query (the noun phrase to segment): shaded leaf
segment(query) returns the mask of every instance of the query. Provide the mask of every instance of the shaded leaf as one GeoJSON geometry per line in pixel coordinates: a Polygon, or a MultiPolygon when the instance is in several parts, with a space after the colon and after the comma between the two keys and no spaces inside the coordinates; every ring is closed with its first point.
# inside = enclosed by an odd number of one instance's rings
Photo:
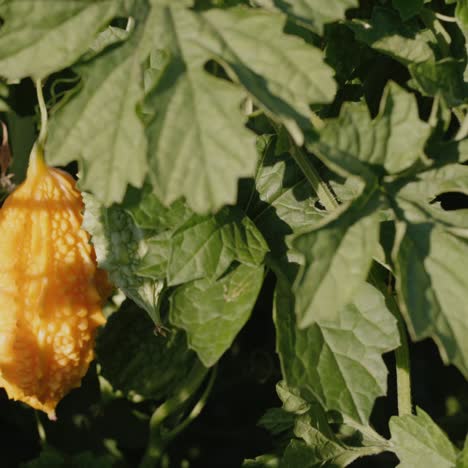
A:
{"type": "Polygon", "coordinates": [[[262,155],[261,163],[258,169],[255,180],[256,194],[252,196],[248,208],[248,212],[267,242],[273,254],[278,258],[282,257],[287,251],[285,237],[290,234],[309,230],[323,219],[324,214],[316,206],[318,198],[311,186],[290,154],[275,155],[274,139],[270,139],[262,155]]]}
{"type": "Polygon", "coordinates": [[[393,6],[399,11],[400,15],[403,20],[407,20],[420,12],[424,4],[431,0],[392,0],[393,6]]]}
{"type": "Polygon", "coordinates": [[[413,63],[423,62],[435,58],[433,47],[437,42],[432,32],[428,30],[420,30],[417,21],[403,22],[397,12],[388,8],[378,7],[374,7],[371,20],[357,20],[347,23],[350,28],[355,32],[357,39],[377,50],[390,56],[406,65],[413,63]]]}
{"type": "Polygon", "coordinates": [[[145,398],[160,399],[171,396],[182,382],[196,361],[196,357],[194,353],[188,350],[184,333],[174,329],[169,331],[167,336],[158,335],[154,334],[154,325],[144,311],[127,301],[119,310],[110,316],[104,328],[98,337],[96,347],[98,361],[101,366],[101,373],[109,382],[115,390],[120,390],[130,397],[138,395],[145,398]]]}

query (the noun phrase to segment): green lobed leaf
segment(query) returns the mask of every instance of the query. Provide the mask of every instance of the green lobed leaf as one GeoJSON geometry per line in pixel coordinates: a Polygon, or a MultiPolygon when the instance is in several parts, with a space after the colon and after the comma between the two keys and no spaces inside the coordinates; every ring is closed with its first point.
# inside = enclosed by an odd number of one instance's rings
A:
{"type": "Polygon", "coordinates": [[[231,345],[237,334],[248,320],[263,282],[264,272],[263,266],[251,266],[241,264],[215,282],[205,279],[192,281],[176,288],[170,299],[170,321],[176,326],[183,329],[187,332],[189,347],[195,350],[203,364],[208,367],[214,365],[222,355],[231,345]]]}
{"type": "Polygon", "coordinates": [[[277,334],[277,348],[280,358],[283,376],[289,386],[298,388],[307,400],[317,401],[327,410],[336,410],[357,423],[367,425],[374,402],[377,397],[386,393],[387,379],[387,370],[380,354],[396,348],[399,344],[399,337],[395,318],[386,308],[384,296],[373,287],[365,283],[356,293],[353,301],[341,309],[337,320],[330,322],[324,319],[303,330],[297,328],[294,312],[294,298],[287,280],[280,276],[275,293],[274,318],[277,334]]]}
{"type": "Polygon", "coordinates": [[[377,252],[379,232],[378,198],[373,191],[366,192],[348,206],[336,210],[312,231],[293,237],[292,245],[303,257],[302,264],[293,285],[293,291],[295,295],[295,309],[299,328],[304,328],[322,320],[339,321],[342,308],[352,300],[354,295],[362,286],[370,268],[373,255],[377,252]]]}
{"type": "Polygon", "coordinates": [[[284,16],[243,8],[221,10],[213,9],[199,14],[168,4],[159,9],[160,22],[158,26],[156,42],[167,59],[145,101],[145,109],[152,113],[147,132],[151,150],[150,155],[151,179],[159,197],[166,205],[184,195],[192,208],[199,212],[214,211],[223,205],[236,202],[237,178],[253,175],[257,162],[254,147],[254,136],[244,128],[244,118],[240,111],[240,103],[245,95],[240,88],[229,82],[209,75],[202,67],[211,59],[219,61],[233,80],[240,83],[261,107],[284,122],[299,142],[303,138],[298,124],[309,126],[308,119],[311,114],[308,104],[312,102],[329,102],[333,97],[336,88],[332,78],[332,70],[324,64],[321,52],[298,38],[283,34],[284,16]],[[288,67],[283,66],[286,55],[288,59],[288,67]],[[253,29],[261,33],[252,36],[253,29]]]}
{"type": "Polygon", "coordinates": [[[81,88],[66,105],[61,107],[51,118],[46,154],[49,163],[55,165],[64,165],[74,160],[79,160],[81,173],[80,188],[93,193],[105,205],[122,201],[128,183],[141,188],[147,172],[146,143],[143,125],[136,113],[136,105],[143,97],[142,82],[142,63],[149,51],[151,40],[148,33],[154,26],[154,19],[149,8],[147,0],[135,0],[135,26],[128,39],[119,47],[109,49],[90,60],[79,64],[75,68],[82,80],[81,88]]]}
{"type": "Polygon", "coordinates": [[[120,0],[86,0],[66,1],[44,0],[1,0],[0,5],[0,16],[5,22],[0,28],[0,75],[12,80],[30,77],[41,79],[52,73],[70,66],[89,48],[101,29],[106,26],[119,11],[120,0]]]}
{"type": "Polygon", "coordinates": [[[196,356],[192,351],[188,350],[184,333],[175,329],[170,330],[167,336],[158,335],[154,334],[154,325],[144,311],[127,301],[119,310],[111,315],[98,337],[96,345],[97,358],[101,368],[101,374],[107,379],[114,389],[120,390],[129,396],[141,396],[145,398],[160,399],[171,396],[182,382],[196,361],[196,356]]]}
{"type": "MultiPolygon", "coordinates": [[[[350,28],[354,31],[357,39],[377,50],[388,55],[406,65],[413,63],[423,62],[427,60],[435,59],[433,48],[437,43],[435,36],[429,29],[421,30],[416,20],[407,22],[403,22],[397,12],[391,9],[382,7],[374,7],[371,20],[357,20],[347,23],[350,28]]],[[[408,4],[408,0],[404,1],[408,4]]]]}
{"type": "Polygon", "coordinates": [[[370,168],[374,171],[379,172],[379,166],[383,166],[388,173],[398,173],[412,166],[416,161],[424,156],[424,147],[430,133],[430,126],[419,119],[417,103],[415,97],[401,88],[393,82],[389,82],[385,89],[380,105],[379,115],[372,121],[368,109],[364,104],[346,103],[343,107],[339,118],[330,120],[322,131],[318,142],[310,141],[309,146],[310,150],[314,152],[327,164],[333,169],[343,173],[351,174],[362,177],[368,181],[372,179],[370,168]]]}
{"type": "Polygon", "coordinates": [[[156,325],[160,325],[159,306],[159,296],[163,287],[163,282],[138,276],[137,272],[140,262],[147,250],[143,231],[138,228],[129,214],[121,208],[115,205],[109,208],[104,207],[90,194],[84,193],[83,197],[85,204],[83,226],[91,235],[96,254],[98,265],[108,271],[111,282],[123,291],[125,295],[133,300],[148,313],[156,325]]]}
{"type": "Polygon", "coordinates": [[[391,441],[394,451],[400,460],[399,468],[429,467],[454,468],[456,461],[456,450],[443,432],[421,408],[417,408],[417,415],[393,416],[390,420],[390,429],[392,436],[391,441]]]}

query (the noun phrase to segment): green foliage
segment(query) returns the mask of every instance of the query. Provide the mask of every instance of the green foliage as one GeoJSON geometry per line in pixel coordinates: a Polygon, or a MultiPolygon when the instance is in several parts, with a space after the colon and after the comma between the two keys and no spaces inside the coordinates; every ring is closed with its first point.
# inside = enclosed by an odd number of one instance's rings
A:
{"type": "Polygon", "coordinates": [[[455,466],[457,454],[455,449],[446,436],[427,414],[421,409],[417,407],[417,415],[409,415],[391,418],[390,425],[392,436],[391,442],[401,462],[399,466],[403,468],[408,468],[417,465],[422,466],[426,465],[430,466],[451,467],[455,466]]]}
{"type": "MultiPolygon", "coordinates": [[[[89,232],[99,267],[107,271],[115,288],[113,302],[106,307],[108,321],[96,340],[96,367],[58,409],[59,423],[40,421],[38,432],[24,421],[25,433],[46,437],[22,458],[6,459],[6,465],[43,466],[237,466],[267,468],[345,467],[365,456],[369,466],[387,466],[384,452],[392,452],[402,467],[463,467],[467,465],[465,380],[468,375],[468,282],[465,265],[468,254],[468,3],[454,0],[326,0],[0,0],[0,120],[7,125],[12,162],[8,170],[6,143],[0,149],[0,186],[2,193],[23,180],[28,156],[40,125],[31,79],[43,85],[49,112],[46,160],[77,175],[84,200],[84,228],[89,232]],[[238,452],[231,465],[225,453],[217,457],[221,421],[226,421],[227,447],[238,452]],[[248,432],[246,420],[261,427],[258,440],[246,431],[244,439],[234,441],[236,422],[248,432]],[[191,424],[195,426],[189,442],[170,443],[191,424]],[[432,344],[439,354],[421,361],[418,350],[432,344]],[[455,414],[439,409],[454,399],[458,402],[455,414]],[[129,422],[128,438],[119,433],[118,420],[129,422]],[[443,390],[431,389],[432,367],[443,390]],[[443,385],[453,374],[461,391],[443,385]],[[244,394],[252,395],[254,409],[244,406],[244,394]],[[229,403],[238,398],[243,402],[228,415],[229,403]],[[208,402],[207,423],[199,415],[208,402]],[[277,381],[277,401],[270,394],[277,381]],[[381,436],[390,425],[391,439],[381,436]],[[408,352],[417,357],[410,367],[408,352]]],[[[7,426],[20,408],[7,401],[0,409],[0,427],[7,426]]]]}
{"type": "Polygon", "coordinates": [[[114,390],[119,390],[133,398],[146,398],[163,399],[172,395],[181,384],[196,360],[195,355],[187,349],[186,340],[183,332],[176,330],[171,331],[168,336],[158,336],[154,331],[154,325],[147,315],[139,308],[126,303],[121,307],[119,311],[111,315],[106,326],[98,338],[96,351],[101,368],[101,374],[112,386],[114,390]]]}

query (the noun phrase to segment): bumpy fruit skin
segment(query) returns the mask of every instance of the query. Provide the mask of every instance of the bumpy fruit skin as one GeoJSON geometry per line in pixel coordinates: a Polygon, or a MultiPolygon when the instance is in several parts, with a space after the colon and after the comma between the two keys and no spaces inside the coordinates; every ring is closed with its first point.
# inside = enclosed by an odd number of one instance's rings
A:
{"type": "Polygon", "coordinates": [[[0,211],[0,386],[4,387],[10,398],[22,401],[54,418],[56,404],[73,388],[79,386],[93,356],[94,340],[97,327],[105,322],[102,312],[103,293],[108,290],[103,273],[97,270],[94,250],[89,241],[89,234],[81,228],[83,204],[81,196],[72,177],[62,171],[47,166],[36,148],[31,157],[26,179],[6,200],[0,211]]]}

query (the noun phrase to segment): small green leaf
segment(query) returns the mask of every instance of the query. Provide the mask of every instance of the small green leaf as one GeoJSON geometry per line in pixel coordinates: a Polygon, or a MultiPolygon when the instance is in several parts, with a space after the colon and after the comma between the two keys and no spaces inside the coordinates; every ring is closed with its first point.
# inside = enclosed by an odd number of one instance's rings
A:
{"type": "Polygon", "coordinates": [[[390,429],[392,436],[391,442],[393,446],[394,451],[400,460],[399,468],[431,467],[446,468],[454,468],[456,461],[456,453],[455,449],[445,434],[421,408],[417,408],[417,415],[393,416],[390,421],[390,429]]]}
{"type": "Polygon", "coordinates": [[[258,426],[262,427],[270,432],[271,434],[276,435],[283,433],[292,429],[295,421],[295,416],[282,408],[270,408],[261,418],[258,423],[258,426]]]}
{"type": "Polygon", "coordinates": [[[299,327],[304,328],[316,322],[339,320],[342,308],[351,301],[356,291],[360,289],[367,276],[374,255],[377,250],[379,231],[378,199],[373,192],[366,192],[348,206],[336,210],[312,231],[305,233],[293,238],[293,248],[303,255],[303,263],[294,284],[293,289],[296,299],[295,308],[299,327]]]}
{"type": "Polygon", "coordinates": [[[436,62],[431,60],[421,63],[414,63],[408,66],[413,79],[410,83],[425,96],[435,96],[440,93],[450,107],[458,106],[467,102],[468,89],[468,85],[464,80],[464,75],[465,65],[463,61],[451,58],[447,58],[436,62]]]}
{"type": "Polygon", "coordinates": [[[3,0],[0,4],[0,16],[5,22],[0,29],[0,75],[12,80],[26,77],[43,78],[54,72],[65,68],[73,64],[91,45],[101,29],[106,26],[118,12],[119,0],[86,0],[72,1],[34,0],[3,0]]]}
{"type": "Polygon", "coordinates": [[[144,311],[127,301],[119,310],[111,315],[97,340],[96,348],[98,361],[101,367],[101,373],[109,382],[115,390],[121,390],[126,395],[132,397],[137,395],[145,398],[160,399],[173,395],[176,389],[184,379],[196,361],[196,355],[187,348],[185,334],[175,329],[169,331],[167,336],[158,335],[154,334],[154,325],[144,311]]]}
{"type": "Polygon", "coordinates": [[[338,318],[333,322],[322,321],[303,330],[297,329],[294,311],[294,297],[291,293],[287,280],[279,278],[275,294],[274,317],[277,334],[277,349],[280,356],[283,376],[289,386],[299,388],[303,397],[310,401],[317,401],[327,410],[336,410],[358,423],[367,425],[374,402],[377,397],[386,393],[387,379],[387,370],[380,354],[396,348],[400,342],[395,319],[386,307],[383,295],[373,287],[366,283],[357,291],[353,301],[341,309],[338,318]]]}
{"type": "Polygon", "coordinates": [[[250,219],[243,215],[238,209],[225,208],[213,216],[194,216],[176,231],[171,239],[171,253],[167,271],[168,284],[172,286],[186,282],[207,277],[212,280],[220,277],[231,264],[235,260],[250,266],[257,266],[262,263],[268,248],[263,238],[250,219]]]}
{"type": "Polygon", "coordinates": [[[264,268],[256,266],[240,265],[216,282],[205,279],[190,282],[176,288],[170,299],[171,304],[170,321],[176,326],[186,331],[190,348],[194,349],[205,366],[211,366],[215,364],[225,351],[229,348],[237,334],[248,320],[263,282],[264,268]]]}

